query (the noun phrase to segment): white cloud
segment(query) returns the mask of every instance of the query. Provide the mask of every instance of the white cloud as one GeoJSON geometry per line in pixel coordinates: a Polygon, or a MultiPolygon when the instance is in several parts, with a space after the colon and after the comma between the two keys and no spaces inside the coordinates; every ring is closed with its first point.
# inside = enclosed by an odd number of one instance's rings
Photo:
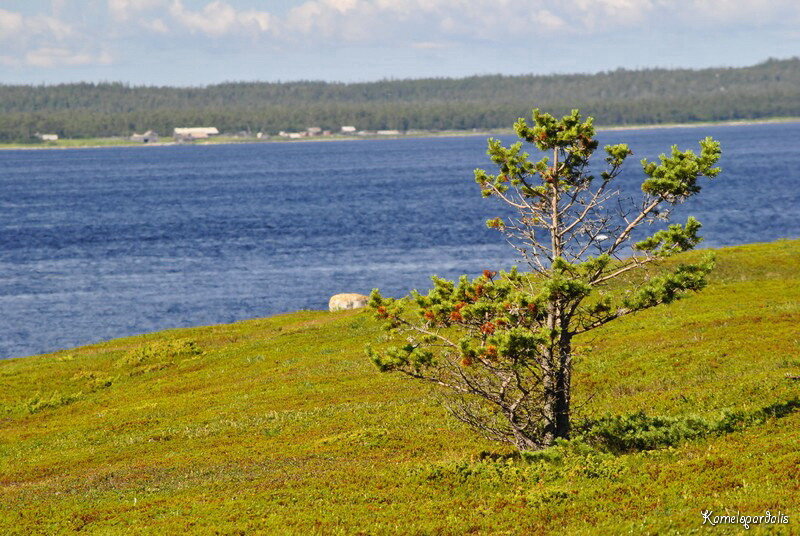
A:
{"type": "Polygon", "coordinates": [[[168,11],[178,23],[192,32],[202,33],[212,37],[219,37],[240,30],[253,30],[257,32],[267,32],[271,26],[271,16],[268,12],[256,11],[238,11],[227,3],[216,0],[207,4],[199,11],[192,11],[185,8],[181,0],[174,0],[168,11]]]}
{"type": "Polygon", "coordinates": [[[93,53],[56,47],[42,47],[28,51],[21,55],[0,55],[0,63],[12,67],[20,67],[25,66],[30,67],[49,68],[65,66],[107,65],[112,63],[112,57],[108,52],[93,53]]]}
{"type": "Polygon", "coordinates": [[[345,13],[354,9],[358,6],[360,0],[327,0],[326,3],[341,13],[345,13]]]}
{"type": "Polygon", "coordinates": [[[72,66],[77,66],[95,64],[110,64],[112,60],[110,54],[106,53],[94,54],[83,52],[77,52],[69,49],[63,48],[44,47],[38,49],[32,50],[26,53],[24,61],[26,65],[39,67],[72,66]]]}
{"type": "Polygon", "coordinates": [[[550,30],[559,30],[565,28],[566,24],[564,20],[556,15],[552,12],[546,9],[544,9],[537,12],[534,20],[545,29],[550,30]]]}
{"type": "Polygon", "coordinates": [[[135,16],[141,12],[163,7],[165,4],[164,0],[108,0],[108,4],[109,12],[113,19],[120,21],[126,21],[135,16]]]}
{"type": "Polygon", "coordinates": [[[185,9],[180,0],[175,0],[170,9],[170,14],[180,23],[191,31],[204,33],[213,36],[219,36],[223,35],[229,31],[236,21],[236,12],[234,8],[222,2],[216,1],[209,3],[199,12],[192,11],[185,9]]]}
{"type": "Polygon", "coordinates": [[[330,11],[322,3],[315,1],[308,1],[297,7],[290,10],[285,20],[286,24],[285,27],[290,29],[293,32],[300,32],[306,34],[312,33],[319,28],[320,23],[326,20],[330,20],[337,15],[335,10],[327,14],[326,11],[330,11]]]}
{"type": "Polygon", "coordinates": [[[795,31],[800,24],[800,0],[772,0],[763,3],[750,0],[511,0],[295,0],[293,7],[280,9],[270,2],[262,3],[270,8],[243,7],[243,0],[50,0],[29,16],[8,8],[0,10],[0,52],[3,64],[25,64],[41,66],[76,65],[111,61],[105,50],[114,50],[121,39],[157,48],[182,47],[191,38],[195,47],[228,47],[244,39],[307,51],[340,45],[424,49],[495,44],[542,50],[550,43],[597,39],[597,36],[661,30],[717,33],[770,26],[781,32],[795,31]],[[105,21],[88,11],[98,3],[106,6],[105,21]]]}
{"type": "Polygon", "coordinates": [[[8,41],[26,37],[27,36],[45,37],[55,40],[62,40],[72,36],[75,34],[73,27],[67,23],[59,19],[45,15],[23,16],[22,14],[0,9],[0,41],[8,41]]]}
{"type": "Polygon", "coordinates": [[[22,31],[24,27],[23,23],[24,19],[21,14],[0,9],[0,39],[4,39],[15,35],[22,31]]]}
{"type": "Polygon", "coordinates": [[[272,16],[267,12],[247,11],[238,14],[237,18],[239,22],[243,27],[261,32],[266,32],[271,29],[272,23],[272,16]]]}
{"type": "Polygon", "coordinates": [[[425,50],[431,50],[449,48],[454,45],[451,43],[440,42],[430,41],[425,42],[415,42],[410,45],[414,48],[425,50]]]}
{"type": "Polygon", "coordinates": [[[507,42],[512,39],[526,39],[536,36],[588,36],[610,31],[674,25],[700,27],[716,20],[782,20],[800,13],[800,0],[772,0],[768,5],[750,0],[688,0],[681,2],[670,0],[302,0],[283,12],[243,9],[237,0],[107,0],[111,19],[127,25],[121,31],[134,27],[177,38],[182,34],[198,34],[217,39],[243,36],[296,46],[333,45],[340,43],[355,43],[401,46],[457,40],[507,42]]]}
{"type": "Polygon", "coordinates": [[[556,0],[307,0],[291,10],[281,21],[281,37],[288,40],[299,37],[317,36],[325,39],[415,46],[414,43],[436,42],[450,38],[504,41],[510,38],[563,29],[568,27],[559,13],[564,3],[556,0]]]}
{"type": "Polygon", "coordinates": [[[61,20],[53,17],[45,16],[37,16],[26,19],[26,31],[36,35],[45,35],[58,41],[66,39],[74,35],[75,31],[72,26],[61,20]]]}
{"type": "MultiPolygon", "coordinates": [[[[0,63],[7,66],[49,68],[61,66],[76,66],[94,64],[107,64],[112,62],[111,55],[97,46],[94,39],[88,37],[72,24],[60,18],[43,14],[26,15],[6,10],[0,10],[0,49],[4,53],[0,57],[0,63]]],[[[65,1],[55,0],[51,4],[54,15],[59,13],[67,7],[65,1]]]]}
{"type": "Polygon", "coordinates": [[[760,24],[771,22],[800,23],[800,3],[796,0],[770,0],[766,2],[747,0],[693,0],[688,9],[684,11],[684,15],[692,15],[696,18],[714,22],[718,24],[737,23],[760,24]]]}
{"type": "Polygon", "coordinates": [[[161,34],[165,35],[169,33],[169,28],[162,18],[158,18],[151,20],[145,20],[141,21],[141,25],[145,28],[155,33],[161,34]]]}
{"type": "Polygon", "coordinates": [[[603,29],[613,25],[623,26],[640,23],[646,19],[648,15],[655,7],[654,3],[650,0],[575,0],[575,5],[580,12],[579,16],[585,29],[603,29]]]}

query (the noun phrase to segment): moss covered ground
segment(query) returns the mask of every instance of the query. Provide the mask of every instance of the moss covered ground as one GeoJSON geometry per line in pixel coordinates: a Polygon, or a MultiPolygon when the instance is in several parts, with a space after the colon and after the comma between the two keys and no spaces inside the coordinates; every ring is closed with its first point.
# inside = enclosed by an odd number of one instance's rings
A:
{"type": "Polygon", "coordinates": [[[575,378],[576,418],[580,423],[609,417],[641,423],[632,433],[653,440],[615,450],[600,441],[572,441],[532,456],[515,456],[510,448],[483,440],[447,415],[426,387],[393,375],[380,374],[364,356],[363,345],[380,337],[380,328],[367,311],[327,312],[307,311],[226,325],[165,331],[35,357],[0,360],[0,534],[467,534],[724,534],[745,532],[741,525],[702,526],[701,509],[723,514],[787,514],[789,525],[751,525],[747,533],[800,534],[800,310],[800,240],[721,249],[709,288],[696,296],[617,321],[579,341],[575,378]],[[649,417],[662,416],[660,429],[649,417]]]}

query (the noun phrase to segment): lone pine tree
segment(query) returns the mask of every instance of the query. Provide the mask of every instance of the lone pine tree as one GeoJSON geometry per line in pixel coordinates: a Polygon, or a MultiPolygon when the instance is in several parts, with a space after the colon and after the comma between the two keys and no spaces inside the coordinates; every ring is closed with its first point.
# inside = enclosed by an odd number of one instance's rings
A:
{"type": "Polygon", "coordinates": [[[395,371],[439,386],[451,413],[491,438],[511,443],[521,450],[541,449],[571,435],[571,385],[574,338],[619,318],[661,304],[666,304],[704,287],[714,259],[707,255],[701,262],[656,270],[645,267],[699,244],[700,223],[690,216],[685,224],[672,224],[644,239],[635,240],[635,230],[659,220],[668,221],[670,208],[700,192],[699,177],[716,177],[721,145],[709,137],[700,142],[700,155],[673,147],[669,156],[661,155],[658,162],[641,160],[644,176],[641,200],[624,203],[614,185],[631,150],[624,144],[605,146],[605,170],[596,175],[589,169],[589,160],[598,147],[592,117],[583,122],[577,109],[560,120],[534,109],[532,126],[520,118],[513,127],[519,138],[535,146],[543,157],[533,162],[520,141],[506,148],[497,139],[488,140],[488,154],[499,170],[494,176],[481,169],[474,171],[484,197],[496,198],[505,204],[510,217],[489,219],[487,225],[502,232],[530,269],[523,273],[514,268],[501,274],[488,270],[472,281],[463,275],[457,283],[433,276],[433,287],[425,296],[413,290],[410,297],[399,300],[383,297],[377,289],[372,292],[370,304],[389,332],[390,345],[377,350],[367,347],[368,354],[381,371],[395,371]]]}

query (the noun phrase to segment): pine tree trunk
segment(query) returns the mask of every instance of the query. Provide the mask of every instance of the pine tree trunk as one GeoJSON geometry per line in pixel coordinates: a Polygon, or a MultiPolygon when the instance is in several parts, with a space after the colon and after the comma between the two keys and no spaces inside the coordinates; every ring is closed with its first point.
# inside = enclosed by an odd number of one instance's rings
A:
{"type": "MultiPolygon", "coordinates": [[[[552,330],[561,328],[562,334],[549,349],[544,372],[544,408],[545,426],[541,446],[546,447],[553,445],[556,439],[569,437],[570,431],[571,343],[571,338],[567,335],[568,321],[565,326],[565,304],[555,301],[550,303],[548,314],[548,327],[552,330]]],[[[559,200],[560,194],[558,186],[559,174],[559,147],[554,147],[553,152],[553,163],[550,169],[551,177],[551,220],[550,224],[551,254],[554,261],[562,256],[562,242],[559,200]]]]}
{"type": "Polygon", "coordinates": [[[571,388],[571,369],[572,365],[571,344],[571,339],[561,339],[553,352],[551,369],[545,373],[544,400],[544,414],[546,422],[542,442],[542,447],[548,447],[554,444],[556,439],[568,439],[571,431],[571,414],[570,410],[571,388]]]}

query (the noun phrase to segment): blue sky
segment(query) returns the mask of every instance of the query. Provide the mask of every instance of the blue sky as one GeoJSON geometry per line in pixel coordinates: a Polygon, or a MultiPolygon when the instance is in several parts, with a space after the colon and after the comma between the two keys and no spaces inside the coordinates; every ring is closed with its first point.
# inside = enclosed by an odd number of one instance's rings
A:
{"type": "Polygon", "coordinates": [[[735,66],[750,65],[771,57],[784,58],[800,55],[800,0],[272,0],[0,0],[0,83],[55,83],[75,81],[115,81],[154,85],[199,85],[236,80],[312,80],[361,81],[389,78],[454,77],[492,73],[501,74],[595,72],[619,68],[735,66]]]}

